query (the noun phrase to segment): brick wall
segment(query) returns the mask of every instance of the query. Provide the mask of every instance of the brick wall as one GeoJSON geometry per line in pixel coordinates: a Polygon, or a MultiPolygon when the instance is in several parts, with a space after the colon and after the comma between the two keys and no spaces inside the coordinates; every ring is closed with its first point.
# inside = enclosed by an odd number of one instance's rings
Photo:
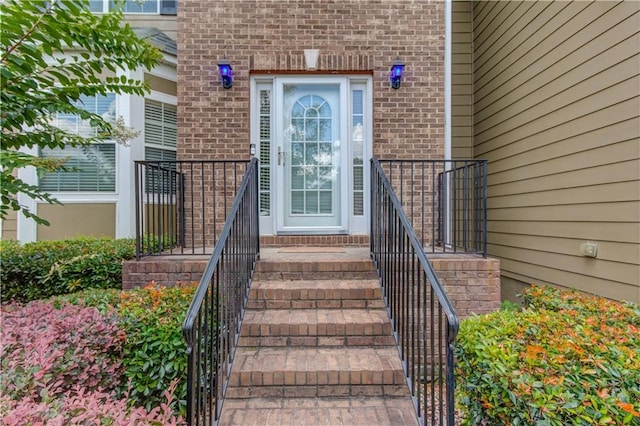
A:
{"type": "Polygon", "coordinates": [[[249,124],[249,80],[251,72],[287,72],[304,70],[303,49],[314,48],[320,49],[318,72],[349,71],[364,71],[373,75],[374,115],[374,154],[387,158],[439,158],[443,156],[444,120],[444,1],[372,0],[302,0],[274,1],[228,0],[222,1],[190,0],[181,4],[178,17],[178,44],[180,59],[178,67],[178,154],[180,159],[248,158],[249,124]],[[224,91],[220,85],[216,63],[224,54],[232,65],[235,75],[233,88],[224,91]],[[406,64],[405,77],[399,90],[390,89],[388,79],[389,67],[398,55],[406,64]]]}
{"type": "MultiPolygon", "coordinates": [[[[438,277],[444,285],[446,293],[451,300],[459,317],[463,319],[475,314],[484,314],[492,312],[500,308],[501,300],[500,275],[500,260],[490,258],[486,259],[472,255],[447,255],[441,257],[430,255],[430,261],[438,277]]],[[[123,289],[128,289],[145,286],[153,280],[160,285],[171,286],[181,282],[198,282],[201,278],[208,260],[208,256],[191,256],[179,257],[147,257],[139,261],[129,261],[123,263],[123,289]]],[[[268,241],[273,237],[265,237],[268,241]]],[[[292,244],[297,245],[294,238],[292,244]]],[[[294,237],[280,237],[286,239],[294,237]]],[[[278,246],[287,245],[277,243],[278,246]]],[[[340,259],[335,261],[340,264],[340,259]]]]}
{"type": "Polygon", "coordinates": [[[171,258],[149,257],[141,259],[140,261],[134,260],[123,262],[122,269],[122,289],[127,290],[148,285],[152,281],[159,285],[166,286],[174,286],[183,283],[199,282],[205,270],[208,260],[208,256],[192,256],[185,258],[171,258]]]}
{"type": "Polygon", "coordinates": [[[480,257],[472,255],[447,255],[441,257],[429,256],[432,265],[454,307],[459,318],[463,319],[475,314],[476,315],[486,314],[499,309],[501,302],[500,263],[498,259],[480,257]]]}

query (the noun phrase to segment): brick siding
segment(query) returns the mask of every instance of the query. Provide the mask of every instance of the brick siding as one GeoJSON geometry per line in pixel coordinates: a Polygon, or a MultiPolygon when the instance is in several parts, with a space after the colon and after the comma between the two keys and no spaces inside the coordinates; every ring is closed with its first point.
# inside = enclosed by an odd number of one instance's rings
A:
{"type": "Polygon", "coordinates": [[[433,1],[292,0],[273,1],[228,0],[222,1],[191,0],[181,3],[178,18],[178,158],[183,159],[243,159],[249,157],[250,114],[250,74],[272,74],[296,72],[305,73],[304,49],[314,48],[320,50],[317,73],[351,72],[370,74],[373,79],[373,151],[375,156],[387,158],[442,158],[444,154],[444,3],[433,1]],[[389,68],[397,56],[407,65],[400,90],[391,90],[388,79],[389,68]],[[221,87],[216,64],[225,55],[233,67],[234,75],[233,88],[225,90],[221,87]]]}
{"type": "Polygon", "coordinates": [[[473,315],[480,315],[490,313],[499,309],[501,302],[500,271],[500,260],[491,258],[483,258],[471,255],[449,255],[439,258],[430,258],[433,267],[454,307],[459,318],[463,319],[473,315]]]}

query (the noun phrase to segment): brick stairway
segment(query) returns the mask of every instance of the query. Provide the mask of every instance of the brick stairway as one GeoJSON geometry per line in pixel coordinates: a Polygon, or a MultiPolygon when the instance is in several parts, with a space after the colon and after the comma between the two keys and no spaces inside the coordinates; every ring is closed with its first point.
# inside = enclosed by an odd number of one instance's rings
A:
{"type": "Polygon", "coordinates": [[[251,290],[219,425],[418,425],[377,279],[366,248],[308,248],[264,248],[251,290]]]}

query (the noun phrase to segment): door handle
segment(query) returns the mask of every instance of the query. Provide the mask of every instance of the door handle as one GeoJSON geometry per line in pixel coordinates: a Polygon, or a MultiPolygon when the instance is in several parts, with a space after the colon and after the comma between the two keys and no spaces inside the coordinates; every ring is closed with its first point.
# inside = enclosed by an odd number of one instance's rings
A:
{"type": "Polygon", "coordinates": [[[284,165],[286,153],[283,151],[281,146],[278,146],[278,165],[284,165]]]}

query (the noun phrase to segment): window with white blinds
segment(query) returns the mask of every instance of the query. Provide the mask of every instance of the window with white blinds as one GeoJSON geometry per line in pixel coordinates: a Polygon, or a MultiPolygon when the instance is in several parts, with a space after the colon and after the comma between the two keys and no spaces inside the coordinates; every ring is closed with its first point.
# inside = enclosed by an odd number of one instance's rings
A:
{"type": "Polygon", "coordinates": [[[352,165],[353,181],[353,216],[362,216],[364,213],[364,154],[363,148],[364,140],[364,90],[352,90],[352,138],[351,142],[353,163],[352,165]]]}
{"type": "MultiPolygon", "coordinates": [[[[41,150],[40,155],[44,158],[67,158],[65,165],[67,171],[48,173],[39,178],[39,187],[43,190],[49,192],[114,192],[116,176],[116,151],[114,142],[107,141],[103,143],[86,146],[58,148],[54,149],[46,148],[41,150]]],[[[109,94],[105,96],[82,96],[77,105],[92,113],[98,114],[108,121],[113,121],[115,117],[115,94],[109,94]]],[[[88,137],[96,135],[96,131],[87,120],[82,120],[76,115],[58,113],[54,118],[54,125],[67,131],[88,137]]]]}
{"type": "MultiPolygon", "coordinates": [[[[177,158],[177,106],[149,99],[145,99],[145,131],[144,135],[145,143],[145,161],[175,162],[177,158]]],[[[174,193],[176,189],[175,174],[170,172],[176,170],[175,164],[169,163],[159,165],[164,170],[168,172],[160,172],[151,170],[147,172],[146,181],[146,191],[158,193],[174,193]]]]}
{"type": "MultiPolygon", "coordinates": [[[[147,0],[143,1],[137,0],[126,0],[124,4],[124,13],[144,13],[157,14],[161,12],[161,8],[165,2],[162,0],[147,0]]],[[[103,13],[108,11],[114,7],[114,0],[90,0],[89,2],[91,11],[103,13]]],[[[172,1],[174,8],[175,9],[175,1],[172,1]]]]}
{"type": "Polygon", "coordinates": [[[65,165],[68,171],[52,173],[47,173],[39,179],[40,189],[49,192],[114,192],[116,176],[116,159],[114,142],[75,147],[67,147],[63,149],[49,149],[43,150],[41,156],[48,158],[67,158],[65,165]]]}
{"type": "MultiPolygon", "coordinates": [[[[177,106],[157,101],[145,99],[145,145],[157,148],[175,152],[177,144],[177,106]]],[[[151,161],[150,157],[145,159],[151,161]]]]}
{"type": "MultiPolygon", "coordinates": [[[[104,119],[109,122],[115,121],[116,115],[116,94],[107,94],[109,95],[87,96],[83,94],[75,105],[89,112],[100,115],[104,119]]],[[[82,120],[79,116],[72,114],[57,113],[53,120],[53,125],[66,131],[88,137],[96,136],[97,133],[95,128],[91,126],[89,120],[82,120]]]]}
{"type": "Polygon", "coordinates": [[[259,90],[259,100],[260,104],[259,115],[259,158],[260,162],[259,171],[260,214],[266,216],[270,216],[271,189],[270,185],[271,179],[271,167],[270,163],[271,141],[271,89],[259,90]]]}

